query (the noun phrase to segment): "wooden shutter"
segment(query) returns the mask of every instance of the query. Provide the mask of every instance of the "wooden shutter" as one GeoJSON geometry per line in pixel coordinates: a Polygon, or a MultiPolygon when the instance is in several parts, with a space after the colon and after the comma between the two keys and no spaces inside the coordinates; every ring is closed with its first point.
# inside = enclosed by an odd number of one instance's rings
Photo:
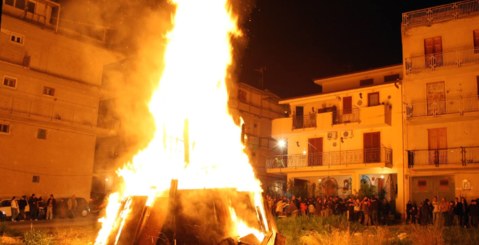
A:
{"type": "Polygon", "coordinates": [[[352,97],[350,96],[346,97],[343,97],[343,114],[351,114],[352,112],[352,97]]]}

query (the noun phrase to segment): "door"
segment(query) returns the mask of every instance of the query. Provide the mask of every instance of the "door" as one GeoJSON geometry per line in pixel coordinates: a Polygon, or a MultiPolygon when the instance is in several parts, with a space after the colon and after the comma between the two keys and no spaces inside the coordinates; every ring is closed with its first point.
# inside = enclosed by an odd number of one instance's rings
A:
{"type": "Polygon", "coordinates": [[[443,197],[447,200],[453,200],[455,196],[455,187],[454,176],[443,175],[445,176],[419,176],[411,178],[410,186],[411,200],[418,203],[423,202],[426,197],[431,198],[437,196],[439,201],[443,197]]]}
{"type": "Polygon", "coordinates": [[[440,36],[436,36],[438,37],[435,37],[424,39],[424,47],[425,59],[426,67],[434,68],[435,67],[442,66],[443,61],[442,48],[442,37],[440,36]]]}
{"type": "Polygon", "coordinates": [[[429,163],[437,165],[442,164],[446,164],[447,162],[447,128],[435,128],[433,129],[428,129],[428,135],[429,163]]]}
{"type": "Polygon", "coordinates": [[[365,163],[375,163],[380,162],[380,132],[374,132],[372,133],[364,133],[363,138],[364,153],[363,157],[365,163]]]}
{"type": "Polygon", "coordinates": [[[309,139],[308,140],[308,166],[321,166],[322,164],[323,141],[323,138],[311,138],[309,139]]]}
{"type": "Polygon", "coordinates": [[[303,106],[296,106],[296,112],[294,120],[294,128],[303,128],[304,120],[304,110],[303,106]]]}
{"type": "Polygon", "coordinates": [[[431,83],[427,83],[426,87],[427,109],[427,115],[430,116],[440,115],[446,113],[446,103],[445,90],[445,86],[444,82],[435,82],[431,83]]]}

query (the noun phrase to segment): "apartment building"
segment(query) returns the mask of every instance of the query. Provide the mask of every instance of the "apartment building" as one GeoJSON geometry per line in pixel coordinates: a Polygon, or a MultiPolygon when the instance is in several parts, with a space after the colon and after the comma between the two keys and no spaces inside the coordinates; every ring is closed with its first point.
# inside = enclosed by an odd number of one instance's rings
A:
{"type": "MultiPolygon", "coordinates": [[[[56,2],[45,0],[40,1],[24,0],[2,0],[3,8],[1,22],[0,47],[0,166],[0,196],[27,195],[34,193],[45,197],[51,193],[57,196],[69,196],[73,194],[89,198],[90,194],[96,138],[101,131],[97,126],[98,108],[101,95],[99,88],[101,83],[103,66],[118,60],[121,56],[106,49],[104,45],[104,35],[96,35],[107,30],[96,27],[86,34],[73,28],[77,23],[63,20],[60,14],[61,5],[56,2]]],[[[84,23],[81,28],[85,30],[84,23]]]]}
{"type": "Polygon", "coordinates": [[[404,208],[404,186],[403,142],[403,117],[401,99],[402,65],[397,65],[367,71],[314,80],[323,89],[321,94],[281,100],[280,104],[289,106],[291,113],[286,117],[273,120],[272,135],[278,142],[283,152],[267,161],[267,172],[287,177],[289,190],[305,196],[336,196],[345,197],[363,191],[369,191],[383,196],[395,204],[398,211],[404,208]]]}
{"type": "Polygon", "coordinates": [[[402,19],[402,40],[404,64],[403,92],[406,115],[405,149],[408,167],[405,173],[407,198],[417,202],[436,196],[450,200],[461,195],[469,199],[479,197],[479,126],[479,0],[469,0],[403,13],[402,19]]]}
{"type": "Polygon", "coordinates": [[[284,105],[278,105],[280,98],[272,92],[254,87],[245,83],[233,83],[229,90],[229,104],[230,112],[236,120],[242,119],[243,139],[246,146],[250,161],[254,169],[257,176],[261,182],[265,191],[278,193],[282,193],[284,188],[284,177],[268,174],[266,170],[265,163],[270,157],[277,154],[276,141],[271,137],[272,129],[272,120],[282,117],[287,109],[284,105]]]}

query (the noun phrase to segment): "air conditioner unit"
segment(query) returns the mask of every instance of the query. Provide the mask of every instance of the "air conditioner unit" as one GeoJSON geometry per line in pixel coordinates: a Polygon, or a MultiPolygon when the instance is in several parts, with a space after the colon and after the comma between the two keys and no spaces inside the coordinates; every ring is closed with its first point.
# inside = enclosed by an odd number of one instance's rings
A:
{"type": "Polygon", "coordinates": [[[337,131],[331,131],[327,133],[327,138],[328,140],[337,139],[337,131]]]}
{"type": "Polygon", "coordinates": [[[353,131],[351,130],[345,130],[347,131],[343,131],[342,136],[344,138],[352,138],[353,136],[353,131]]]}

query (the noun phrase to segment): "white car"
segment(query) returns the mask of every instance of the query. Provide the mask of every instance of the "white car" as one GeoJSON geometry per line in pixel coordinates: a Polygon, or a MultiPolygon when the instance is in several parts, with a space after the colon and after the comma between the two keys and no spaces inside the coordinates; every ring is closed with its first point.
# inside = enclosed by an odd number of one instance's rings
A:
{"type": "Polygon", "coordinates": [[[11,200],[7,199],[5,199],[0,202],[0,211],[4,217],[9,218],[11,217],[11,200]]]}

